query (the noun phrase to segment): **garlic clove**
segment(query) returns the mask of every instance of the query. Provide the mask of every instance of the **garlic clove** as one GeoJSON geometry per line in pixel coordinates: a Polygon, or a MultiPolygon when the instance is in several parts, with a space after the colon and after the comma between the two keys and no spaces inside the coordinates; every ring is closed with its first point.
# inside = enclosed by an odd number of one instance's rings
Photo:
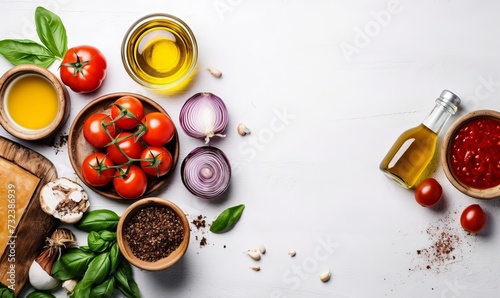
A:
{"type": "Polygon", "coordinates": [[[90,205],[87,193],[86,193],[81,185],[67,178],[62,177],[50,182],[43,186],[40,197],[40,204],[43,211],[59,219],[63,222],[72,224],[77,222],[82,218],[83,213],[87,211],[90,205]]]}
{"type": "Polygon", "coordinates": [[[37,261],[33,261],[29,269],[29,281],[33,288],[40,290],[52,290],[59,286],[59,281],[48,274],[37,261]]]}
{"type": "Polygon", "coordinates": [[[251,133],[251,130],[242,123],[239,123],[237,127],[237,132],[242,136],[244,136],[251,133]]]}
{"type": "Polygon", "coordinates": [[[246,252],[252,259],[256,260],[260,260],[261,259],[261,255],[260,252],[259,252],[255,250],[249,250],[246,252]]]}
{"type": "Polygon", "coordinates": [[[258,244],[259,250],[261,254],[265,254],[266,253],[266,249],[262,244],[258,244]]]}
{"type": "Polygon", "coordinates": [[[288,251],[289,256],[291,257],[295,257],[296,255],[296,251],[292,249],[288,251]]]}
{"type": "Polygon", "coordinates": [[[319,277],[322,282],[326,282],[330,280],[331,274],[331,269],[328,270],[328,271],[319,275],[319,277]]]}
{"type": "Polygon", "coordinates": [[[71,296],[72,292],[73,293],[78,281],[76,280],[71,279],[63,282],[61,286],[66,289],[67,293],[67,294],[71,296]]]}
{"type": "Polygon", "coordinates": [[[222,76],[222,72],[221,71],[217,69],[212,67],[208,67],[207,69],[214,77],[219,78],[222,76]]]}
{"type": "Polygon", "coordinates": [[[250,268],[254,271],[260,271],[261,267],[260,269],[260,266],[250,266],[250,268]]]}

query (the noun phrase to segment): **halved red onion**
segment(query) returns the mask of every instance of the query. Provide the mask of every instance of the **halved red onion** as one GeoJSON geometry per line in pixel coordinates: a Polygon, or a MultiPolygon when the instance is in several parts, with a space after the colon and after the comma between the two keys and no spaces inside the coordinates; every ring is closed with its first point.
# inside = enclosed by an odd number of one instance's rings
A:
{"type": "Polygon", "coordinates": [[[181,178],[186,188],[193,194],[204,199],[214,199],[219,197],[228,189],[231,178],[231,169],[230,164],[225,154],[218,148],[211,146],[202,146],[195,149],[188,154],[181,165],[181,178]]]}
{"type": "Polygon", "coordinates": [[[179,118],[181,127],[187,135],[196,138],[204,138],[207,145],[213,136],[225,137],[224,132],[228,124],[228,112],[226,107],[221,98],[209,92],[201,92],[194,95],[186,101],[181,109],[179,118]]]}

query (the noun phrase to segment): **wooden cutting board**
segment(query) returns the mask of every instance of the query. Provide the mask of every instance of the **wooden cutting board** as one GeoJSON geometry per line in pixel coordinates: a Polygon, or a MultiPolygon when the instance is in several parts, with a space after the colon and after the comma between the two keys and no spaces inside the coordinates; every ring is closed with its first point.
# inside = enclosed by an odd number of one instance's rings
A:
{"type": "Polygon", "coordinates": [[[41,251],[47,238],[59,223],[54,217],[43,212],[40,206],[39,195],[42,187],[47,183],[57,178],[57,173],[55,167],[47,158],[32,150],[0,136],[0,264],[0,282],[14,290],[17,296],[21,291],[28,280],[28,272],[31,264],[41,251]]]}

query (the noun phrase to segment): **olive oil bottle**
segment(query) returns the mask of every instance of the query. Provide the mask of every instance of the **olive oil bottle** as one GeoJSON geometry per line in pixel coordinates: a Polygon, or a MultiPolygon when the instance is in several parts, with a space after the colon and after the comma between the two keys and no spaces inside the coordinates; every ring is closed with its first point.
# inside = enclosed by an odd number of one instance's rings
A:
{"type": "Polygon", "coordinates": [[[391,179],[400,185],[406,188],[412,188],[433,158],[439,133],[452,114],[455,114],[460,103],[460,98],[448,90],[444,90],[436,100],[436,104],[432,111],[424,120],[421,124],[402,133],[400,137],[398,138],[380,164],[379,168],[391,179]]]}

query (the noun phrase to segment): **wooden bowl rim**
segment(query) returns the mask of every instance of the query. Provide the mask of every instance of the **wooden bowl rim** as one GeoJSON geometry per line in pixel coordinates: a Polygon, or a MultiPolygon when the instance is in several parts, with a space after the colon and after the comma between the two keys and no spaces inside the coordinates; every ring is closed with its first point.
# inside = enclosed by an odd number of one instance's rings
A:
{"type": "Polygon", "coordinates": [[[449,152],[452,138],[456,134],[457,130],[470,121],[479,118],[493,118],[500,121],[500,112],[493,110],[483,109],[466,113],[456,120],[450,127],[443,139],[443,142],[441,148],[441,159],[442,165],[445,175],[454,187],[463,193],[471,197],[488,200],[500,197],[500,184],[496,186],[486,189],[478,189],[464,184],[456,178],[449,166],[449,152]]]}
{"type": "Polygon", "coordinates": [[[133,265],[141,269],[149,271],[157,271],[166,269],[172,266],[180,260],[184,255],[189,245],[190,237],[190,229],[189,222],[186,215],[178,205],[166,199],[158,197],[147,197],[139,200],[130,205],[124,212],[120,218],[117,228],[117,240],[120,250],[125,258],[133,265]],[[155,262],[149,262],[141,260],[133,255],[123,234],[128,220],[141,209],[149,206],[159,206],[171,208],[180,218],[184,231],[184,237],[182,242],[177,249],[168,256],[155,262]]]}
{"type": "MultiPolygon", "coordinates": [[[[143,95],[129,92],[114,92],[98,97],[86,105],[77,115],[74,119],[71,125],[68,137],[68,154],[70,162],[77,176],[91,189],[102,196],[112,199],[121,200],[125,200],[125,199],[114,192],[110,192],[104,187],[95,187],[87,184],[84,180],[81,173],[81,165],[77,163],[74,153],[79,149],[73,147],[74,138],[76,138],[75,133],[77,130],[76,125],[86,113],[100,105],[104,105],[103,102],[110,101],[114,99],[117,99],[123,96],[131,96],[135,97],[156,109],[156,110],[165,114],[171,118],[170,116],[162,106],[155,101],[143,95]]],[[[172,167],[169,173],[164,176],[155,179],[155,181],[160,181],[153,186],[151,189],[149,184],[148,189],[144,195],[140,198],[150,195],[165,186],[168,181],[168,177],[173,173],[178,161],[180,148],[179,147],[179,139],[177,131],[175,127],[175,134],[171,142],[175,142],[174,147],[174,152],[171,152],[172,156],[172,167]]],[[[129,201],[135,201],[133,200],[126,200],[129,201]]]]}
{"type": "Polygon", "coordinates": [[[0,79],[0,123],[8,133],[20,139],[31,141],[45,139],[53,134],[65,124],[69,116],[71,101],[70,103],[69,94],[66,88],[52,72],[42,67],[34,65],[18,65],[8,70],[0,79]],[[59,108],[56,117],[52,123],[43,129],[35,130],[24,130],[16,126],[8,117],[4,108],[4,96],[10,83],[19,76],[33,74],[39,75],[50,81],[56,91],[59,103],[59,108]]]}

